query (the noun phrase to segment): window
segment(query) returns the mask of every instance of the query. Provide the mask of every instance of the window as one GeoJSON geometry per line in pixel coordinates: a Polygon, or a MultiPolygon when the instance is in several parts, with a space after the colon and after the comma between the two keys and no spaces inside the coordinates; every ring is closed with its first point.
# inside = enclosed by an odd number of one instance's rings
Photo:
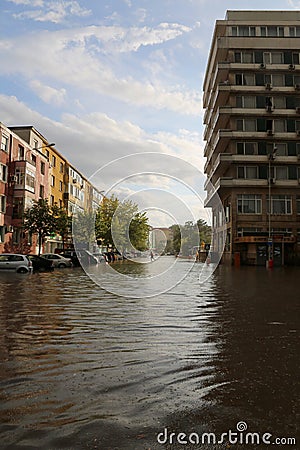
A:
{"type": "Polygon", "coordinates": [[[275,108],[280,109],[285,109],[286,107],[286,98],[284,97],[276,96],[272,98],[272,101],[275,108]]]}
{"type": "Polygon", "coordinates": [[[282,119],[275,119],[274,122],[274,131],[277,132],[285,132],[286,130],[286,120],[282,119]]]}
{"type": "Polygon", "coordinates": [[[4,226],[0,226],[0,242],[3,243],[5,238],[5,228],[4,226]]]}
{"type": "Polygon", "coordinates": [[[40,198],[44,198],[44,187],[45,186],[41,185],[40,186],[39,194],[40,198]]]}
{"type": "Polygon", "coordinates": [[[258,167],[256,166],[243,166],[237,168],[237,177],[243,179],[258,179],[258,167]]]}
{"type": "Polygon", "coordinates": [[[262,205],[261,195],[247,194],[242,194],[237,196],[237,206],[238,214],[261,214],[262,205]]]}
{"type": "Polygon", "coordinates": [[[18,147],[18,158],[19,160],[23,160],[25,158],[25,154],[24,147],[20,145],[18,147]]]}
{"type": "Polygon", "coordinates": [[[266,37],[283,37],[284,35],[284,28],[281,26],[264,26],[260,28],[261,34],[261,36],[266,37]]]}
{"type": "Polygon", "coordinates": [[[238,228],[237,231],[237,236],[240,237],[252,235],[258,235],[262,233],[262,228],[254,228],[248,227],[244,227],[242,228],[238,228]]]}
{"type": "Polygon", "coordinates": [[[0,164],[0,181],[7,182],[7,166],[3,164],[0,164]]]}
{"type": "Polygon", "coordinates": [[[63,190],[63,182],[61,181],[59,181],[59,191],[62,192],[63,190]]]}
{"type": "Polygon", "coordinates": [[[54,197],[52,194],[50,197],[50,205],[53,206],[54,206],[54,197]]]}
{"type": "Polygon", "coordinates": [[[24,173],[23,169],[16,168],[15,172],[16,180],[16,185],[17,185],[24,188],[25,177],[25,173],[24,173]]]}
{"type": "Polygon", "coordinates": [[[300,85],[300,77],[299,75],[295,75],[287,74],[285,76],[285,86],[295,86],[300,85]]]}
{"type": "Polygon", "coordinates": [[[1,213],[5,213],[6,211],[6,196],[2,195],[0,195],[0,211],[1,213]]]}
{"type": "Polygon", "coordinates": [[[263,55],[263,62],[266,64],[283,64],[284,62],[284,56],[283,52],[264,52],[263,55]]]}
{"type": "MultiPolygon", "coordinates": [[[[300,214],[300,197],[298,196],[296,200],[297,215],[298,214],[300,214]]],[[[300,233],[300,230],[298,230],[298,233],[300,233]]]]}
{"type": "MultiPolygon", "coordinates": [[[[284,84],[284,78],[282,74],[272,74],[272,76],[270,76],[270,83],[275,87],[283,86],[284,84]]],[[[268,84],[268,81],[267,82],[268,84]]]]}
{"type": "Polygon", "coordinates": [[[35,191],[35,173],[29,170],[26,170],[25,181],[25,189],[29,190],[29,191],[34,193],[35,191]]]}
{"type": "Polygon", "coordinates": [[[32,154],[31,155],[31,161],[34,166],[36,166],[36,156],[32,154]]]}
{"type": "Polygon", "coordinates": [[[255,27],[251,26],[235,26],[233,27],[232,28],[232,36],[240,36],[238,37],[245,36],[254,36],[256,35],[256,31],[255,27]]]}
{"type": "MultiPolygon", "coordinates": [[[[292,203],[291,196],[283,195],[278,195],[274,196],[271,196],[271,214],[280,214],[278,215],[285,214],[292,214],[292,203]]],[[[270,215],[269,197],[267,197],[267,210],[270,215]]]]}
{"type": "Polygon", "coordinates": [[[296,26],[292,27],[289,27],[289,35],[292,37],[300,37],[300,26],[296,26]]]}
{"type": "Polygon", "coordinates": [[[237,119],[237,131],[244,131],[249,132],[256,131],[256,119],[237,119]]]}
{"type": "Polygon", "coordinates": [[[33,146],[36,150],[38,147],[38,142],[35,138],[33,141],[33,146]]]}
{"type": "Polygon", "coordinates": [[[60,163],[60,173],[63,173],[64,169],[64,165],[61,161],[60,163]]]}
{"type": "Polygon", "coordinates": [[[299,64],[299,53],[293,53],[292,56],[292,64],[299,64]]]}
{"type": "Polygon", "coordinates": [[[255,108],[256,106],[255,97],[253,96],[237,96],[236,101],[236,106],[239,108],[255,108]]]}
{"type": "Polygon", "coordinates": [[[288,167],[286,166],[276,166],[274,167],[275,175],[276,180],[287,180],[288,178],[288,167]]]}
{"type": "Polygon", "coordinates": [[[53,154],[51,160],[52,167],[56,167],[56,158],[53,154]]]}
{"type": "Polygon", "coordinates": [[[4,152],[8,152],[8,137],[4,135],[2,135],[1,140],[1,150],[6,151],[4,152]]]}
{"type": "Polygon", "coordinates": [[[238,142],[237,144],[236,151],[237,149],[237,154],[244,155],[252,155],[257,153],[257,144],[254,142],[238,142]]]}
{"type": "Polygon", "coordinates": [[[254,61],[254,53],[251,51],[243,51],[241,52],[235,52],[235,57],[234,59],[236,63],[253,63],[254,61]]]}
{"type": "Polygon", "coordinates": [[[250,73],[248,74],[236,74],[236,84],[239,85],[249,85],[254,86],[255,84],[255,78],[254,74],[250,73]]]}
{"type": "Polygon", "coordinates": [[[49,153],[50,155],[49,150],[46,149],[45,152],[47,158],[49,159],[49,153]]]}
{"type": "MultiPolygon", "coordinates": [[[[276,151],[276,155],[274,156],[287,156],[287,144],[285,143],[276,143],[276,145],[275,145],[277,149],[276,151]]],[[[274,149],[274,145],[270,143],[270,145],[268,142],[267,147],[267,154],[271,154],[272,153],[274,149]]]]}
{"type": "Polygon", "coordinates": [[[54,187],[55,187],[55,176],[51,175],[51,186],[54,187]]]}
{"type": "Polygon", "coordinates": [[[44,175],[45,173],[45,163],[41,161],[41,174],[44,175]]]}

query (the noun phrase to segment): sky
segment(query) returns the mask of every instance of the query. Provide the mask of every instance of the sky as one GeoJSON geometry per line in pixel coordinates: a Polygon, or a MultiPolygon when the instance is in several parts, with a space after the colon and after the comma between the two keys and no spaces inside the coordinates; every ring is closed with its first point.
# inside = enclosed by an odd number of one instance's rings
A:
{"type": "MultiPolygon", "coordinates": [[[[182,210],[178,205],[174,207],[180,221],[200,217],[207,218],[203,205],[204,197],[203,186],[204,180],[202,86],[215,20],[224,19],[227,9],[264,9],[295,10],[300,8],[300,0],[242,0],[238,1],[210,0],[83,0],[1,0],[0,15],[0,121],[6,125],[32,125],[50,142],[55,142],[57,150],[63,155],[101,190],[111,193],[115,190],[135,202],[135,191],[142,190],[145,194],[143,208],[154,206],[153,189],[160,192],[173,194],[174,204],[180,199],[190,211],[192,215],[177,213],[182,210]],[[154,162],[152,154],[157,154],[154,162]]],[[[170,215],[166,212],[152,212],[154,221],[163,226],[170,225],[170,215]]],[[[166,194],[165,210],[173,202],[166,194]]]]}

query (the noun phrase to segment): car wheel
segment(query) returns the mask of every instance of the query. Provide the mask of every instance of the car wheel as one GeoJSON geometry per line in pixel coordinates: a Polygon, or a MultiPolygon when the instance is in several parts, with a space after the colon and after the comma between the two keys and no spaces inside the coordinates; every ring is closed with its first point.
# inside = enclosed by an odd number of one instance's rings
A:
{"type": "Polygon", "coordinates": [[[67,267],[65,263],[59,263],[58,266],[58,268],[66,268],[67,267]]]}
{"type": "Polygon", "coordinates": [[[28,270],[26,268],[22,267],[18,269],[17,272],[18,273],[28,273],[28,270]]]}

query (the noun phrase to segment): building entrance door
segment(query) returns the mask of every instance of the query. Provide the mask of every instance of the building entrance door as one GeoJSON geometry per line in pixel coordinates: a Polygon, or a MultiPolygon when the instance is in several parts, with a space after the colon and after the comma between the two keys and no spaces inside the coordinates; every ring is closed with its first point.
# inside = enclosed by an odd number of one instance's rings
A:
{"type": "Polygon", "coordinates": [[[265,266],[266,264],[268,251],[267,253],[267,245],[265,244],[258,244],[257,247],[257,265],[261,266],[265,266]]]}

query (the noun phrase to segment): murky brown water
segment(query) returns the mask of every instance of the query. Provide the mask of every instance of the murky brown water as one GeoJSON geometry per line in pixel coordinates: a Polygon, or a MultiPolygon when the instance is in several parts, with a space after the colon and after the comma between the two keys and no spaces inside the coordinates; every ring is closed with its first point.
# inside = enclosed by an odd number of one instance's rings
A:
{"type": "MultiPolygon", "coordinates": [[[[107,293],[94,284],[80,268],[26,276],[0,273],[0,349],[1,367],[0,376],[1,420],[0,433],[1,449],[100,449],[141,450],[171,448],[230,448],[224,444],[205,446],[175,444],[163,446],[157,442],[157,434],[166,429],[176,432],[219,433],[235,430],[237,422],[246,421],[249,431],[273,434],[280,437],[296,437],[299,420],[299,269],[230,268],[220,267],[202,287],[197,282],[199,268],[197,264],[185,280],[171,292],[151,298],[127,299],[107,293]]],[[[266,448],[266,446],[241,445],[234,448],[266,448]]],[[[298,444],[279,448],[300,448],[298,444]]],[[[181,265],[191,264],[182,260],[181,265]]]]}

